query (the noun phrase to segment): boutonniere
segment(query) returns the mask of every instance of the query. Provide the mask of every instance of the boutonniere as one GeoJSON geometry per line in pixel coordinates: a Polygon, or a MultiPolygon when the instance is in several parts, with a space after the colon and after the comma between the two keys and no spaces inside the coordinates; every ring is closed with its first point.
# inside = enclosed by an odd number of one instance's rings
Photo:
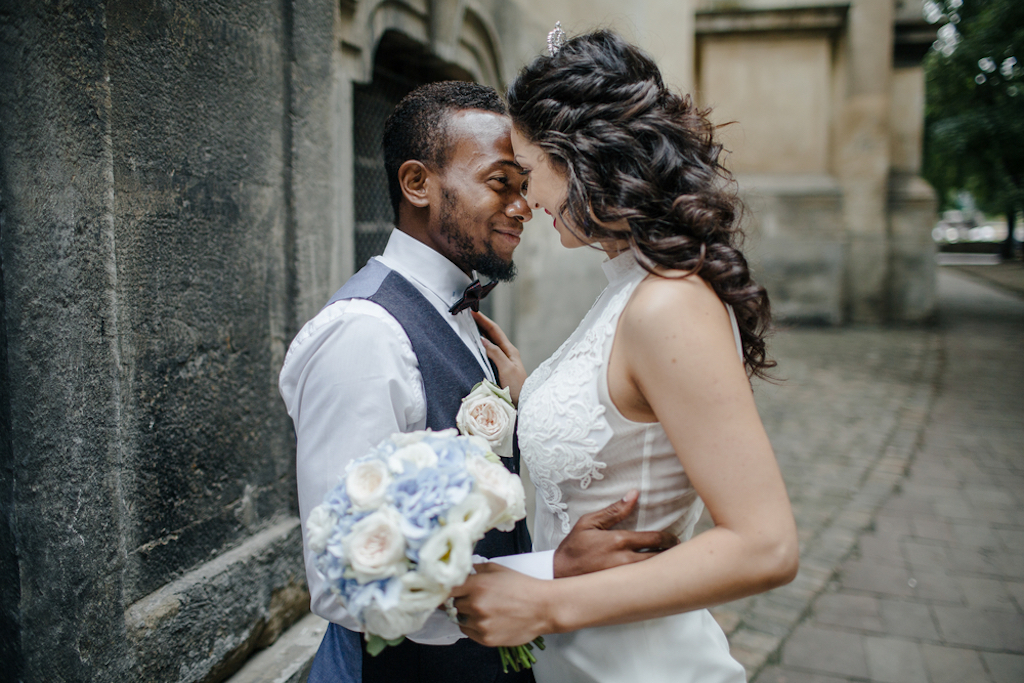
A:
{"type": "Polygon", "coordinates": [[[477,436],[487,440],[493,452],[501,457],[508,458],[512,456],[512,443],[516,417],[516,411],[508,388],[502,389],[489,380],[485,380],[475,385],[469,395],[462,399],[462,404],[456,416],[456,424],[460,433],[467,436],[477,436]]]}

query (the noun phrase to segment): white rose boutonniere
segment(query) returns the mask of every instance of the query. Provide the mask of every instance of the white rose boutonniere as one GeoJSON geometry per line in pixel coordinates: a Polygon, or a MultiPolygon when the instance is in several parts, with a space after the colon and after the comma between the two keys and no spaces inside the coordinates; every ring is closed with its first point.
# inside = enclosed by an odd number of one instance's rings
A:
{"type": "Polygon", "coordinates": [[[516,410],[512,402],[509,389],[501,389],[487,379],[476,385],[467,397],[462,399],[462,404],[456,417],[456,423],[460,433],[469,436],[477,436],[486,439],[494,453],[505,458],[512,457],[512,442],[515,425],[516,410]]]}

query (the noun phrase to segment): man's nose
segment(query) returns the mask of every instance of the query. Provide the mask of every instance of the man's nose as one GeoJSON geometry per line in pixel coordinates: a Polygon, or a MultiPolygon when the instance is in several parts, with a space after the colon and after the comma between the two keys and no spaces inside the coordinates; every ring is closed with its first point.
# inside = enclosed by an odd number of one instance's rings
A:
{"type": "Polygon", "coordinates": [[[506,210],[507,215],[515,218],[522,222],[526,222],[532,219],[532,212],[526,199],[521,195],[517,195],[515,199],[509,204],[506,210]]]}

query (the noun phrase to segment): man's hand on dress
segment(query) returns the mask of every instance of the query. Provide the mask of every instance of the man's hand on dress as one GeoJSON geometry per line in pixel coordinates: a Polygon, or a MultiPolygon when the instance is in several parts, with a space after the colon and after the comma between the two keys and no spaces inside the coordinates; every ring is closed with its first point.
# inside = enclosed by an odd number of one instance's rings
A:
{"type": "Polygon", "coordinates": [[[637,503],[639,493],[633,489],[622,499],[601,510],[581,516],[577,523],[556,549],[554,556],[554,578],[563,578],[602,570],[648,559],[658,552],[676,546],[679,541],[674,535],[665,531],[636,532],[610,529],[629,515],[637,503]]]}

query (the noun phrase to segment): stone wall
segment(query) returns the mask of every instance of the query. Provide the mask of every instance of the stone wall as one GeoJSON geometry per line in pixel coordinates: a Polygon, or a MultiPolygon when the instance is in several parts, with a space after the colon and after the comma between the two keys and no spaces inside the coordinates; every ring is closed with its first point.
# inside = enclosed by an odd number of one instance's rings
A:
{"type": "MultiPolygon", "coordinates": [[[[4,677],[29,681],[214,680],[307,607],[296,517],[291,424],[277,395],[276,378],[284,346],[295,330],[289,236],[294,231],[292,133],[295,81],[292,33],[303,3],[257,2],[134,2],[4,3],[0,39],[0,258],[3,270],[3,516],[4,644],[4,677]]],[[[322,2],[315,25],[326,25],[328,63],[333,6],[322,2]]]]}

